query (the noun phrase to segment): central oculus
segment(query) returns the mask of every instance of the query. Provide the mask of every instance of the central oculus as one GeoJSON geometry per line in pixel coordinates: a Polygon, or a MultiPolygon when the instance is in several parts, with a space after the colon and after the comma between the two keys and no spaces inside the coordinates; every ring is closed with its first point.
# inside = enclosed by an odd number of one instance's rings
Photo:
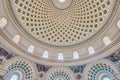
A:
{"type": "Polygon", "coordinates": [[[62,10],[65,9],[69,8],[72,2],[72,0],[52,0],[55,7],[62,10]]]}
{"type": "Polygon", "coordinates": [[[68,0],[57,0],[61,3],[64,3],[68,0]]]}

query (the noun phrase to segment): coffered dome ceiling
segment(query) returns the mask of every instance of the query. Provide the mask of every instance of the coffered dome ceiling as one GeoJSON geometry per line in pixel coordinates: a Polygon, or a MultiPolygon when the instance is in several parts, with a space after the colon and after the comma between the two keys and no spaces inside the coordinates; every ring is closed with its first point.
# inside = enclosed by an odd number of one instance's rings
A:
{"type": "Polygon", "coordinates": [[[19,80],[120,80],[120,0],[0,0],[0,80],[12,80],[14,79],[19,80]]]}
{"type": "Polygon", "coordinates": [[[59,64],[68,65],[76,65],[77,63],[81,64],[85,64],[91,60],[94,60],[111,54],[111,48],[113,52],[119,48],[120,38],[120,31],[119,26],[120,28],[120,23],[119,18],[120,20],[119,11],[120,1],[118,0],[4,0],[0,2],[1,6],[1,10],[0,17],[5,19],[1,19],[0,23],[5,22],[7,23],[5,27],[2,26],[1,31],[2,34],[0,40],[1,38],[1,44],[2,44],[7,48],[13,51],[19,55],[20,55],[40,63],[54,65],[61,65],[59,64]],[[10,46],[12,47],[8,47],[8,45],[10,46]]]}
{"type": "Polygon", "coordinates": [[[116,4],[116,0],[66,0],[66,2],[62,3],[58,1],[60,0],[8,0],[8,3],[10,8],[11,14],[16,21],[16,23],[21,30],[25,32],[25,34],[27,34],[31,35],[29,36],[34,38],[41,43],[56,46],[69,46],[73,45],[78,44],[88,39],[94,35],[102,29],[109,20],[114,13],[112,13],[116,4]]]}

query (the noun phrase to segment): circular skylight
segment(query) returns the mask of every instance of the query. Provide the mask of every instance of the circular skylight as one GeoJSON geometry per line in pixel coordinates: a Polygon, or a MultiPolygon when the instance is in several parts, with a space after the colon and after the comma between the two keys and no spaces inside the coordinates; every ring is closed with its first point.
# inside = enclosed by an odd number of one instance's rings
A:
{"type": "Polygon", "coordinates": [[[67,1],[65,0],[57,0],[61,3],[65,3],[67,1]]]}
{"type": "Polygon", "coordinates": [[[8,75],[6,80],[20,80],[21,75],[19,74],[21,73],[15,72],[11,72],[9,76],[8,75]]]}
{"type": "Polygon", "coordinates": [[[106,75],[105,75],[101,77],[101,80],[112,80],[110,76],[106,75]]]}
{"type": "Polygon", "coordinates": [[[61,77],[57,77],[59,78],[56,78],[56,80],[65,80],[65,79],[61,77]]]}
{"type": "Polygon", "coordinates": [[[19,80],[19,78],[18,74],[13,74],[10,80],[19,80]]]}

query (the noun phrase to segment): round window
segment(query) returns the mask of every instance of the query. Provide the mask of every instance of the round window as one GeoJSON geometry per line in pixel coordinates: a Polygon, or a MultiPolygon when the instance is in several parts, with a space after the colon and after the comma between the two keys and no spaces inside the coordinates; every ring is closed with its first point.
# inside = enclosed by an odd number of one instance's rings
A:
{"type": "Polygon", "coordinates": [[[110,76],[106,75],[105,75],[101,77],[101,80],[112,80],[110,76]]]}

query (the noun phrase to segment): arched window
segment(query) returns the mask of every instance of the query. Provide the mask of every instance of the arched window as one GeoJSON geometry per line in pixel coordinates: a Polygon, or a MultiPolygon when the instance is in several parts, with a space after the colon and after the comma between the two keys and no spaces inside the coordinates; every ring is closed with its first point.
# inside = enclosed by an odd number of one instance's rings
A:
{"type": "Polygon", "coordinates": [[[111,41],[106,35],[103,39],[103,41],[105,45],[106,46],[110,44],[111,42],[111,41]]]}
{"type": "Polygon", "coordinates": [[[48,51],[44,51],[43,58],[48,58],[49,54],[49,52],[48,51]]]}
{"type": "Polygon", "coordinates": [[[89,54],[94,54],[95,52],[94,48],[91,46],[87,48],[89,49],[88,50],[89,54]]]}
{"type": "Polygon", "coordinates": [[[59,53],[58,58],[58,60],[63,60],[63,53],[59,53]]]}
{"type": "Polygon", "coordinates": [[[28,52],[33,53],[33,52],[35,48],[33,45],[30,45],[28,49],[28,52]]]}
{"type": "Polygon", "coordinates": [[[3,64],[1,65],[5,64],[6,60],[4,56],[3,58],[1,55],[0,60],[0,65],[3,64]]]}
{"type": "Polygon", "coordinates": [[[5,27],[7,24],[7,19],[6,18],[2,18],[0,21],[0,27],[1,29],[5,27]]]}
{"type": "Polygon", "coordinates": [[[20,41],[20,36],[19,35],[15,35],[15,37],[13,39],[14,42],[18,44],[20,41]]]}
{"type": "Polygon", "coordinates": [[[117,26],[120,30],[120,19],[117,23],[117,26]]]}
{"type": "Polygon", "coordinates": [[[73,58],[76,59],[80,58],[79,57],[78,52],[74,52],[73,54],[73,58]]]}

